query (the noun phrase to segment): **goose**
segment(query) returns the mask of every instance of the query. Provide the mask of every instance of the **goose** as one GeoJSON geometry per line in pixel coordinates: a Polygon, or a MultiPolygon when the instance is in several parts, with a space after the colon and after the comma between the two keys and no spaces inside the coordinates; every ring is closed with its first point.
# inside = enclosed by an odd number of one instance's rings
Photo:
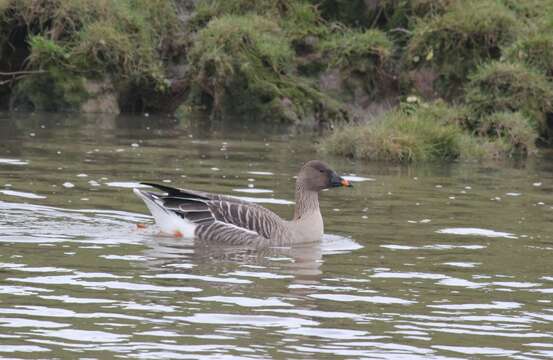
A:
{"type": "Polygon", "coordinates": [[[220,243],[228,245],[265,246],[285,246],[300,243],[316,242],[321,240],[324,229],[323,221],[319,206],[319,194],[322,190],[339,187],[352,187],[349,181],[339,176],[323,162],[318,160],[310,160],[302,166],[296,180],[294,217],[288,221],[260,205],[231,196],[177,188],[146,182],[140,183],[156,188],[165,194],[146,191],[135,188],[134,193],[143,200],[163,233],[192,238],[196,241],[220,243]]]}

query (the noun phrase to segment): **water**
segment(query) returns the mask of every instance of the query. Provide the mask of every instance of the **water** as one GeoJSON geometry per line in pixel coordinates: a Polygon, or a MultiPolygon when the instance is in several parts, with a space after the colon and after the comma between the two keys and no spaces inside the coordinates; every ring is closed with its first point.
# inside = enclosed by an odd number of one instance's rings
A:
{"type": "Polygon", "coordinates": [[[338,172],[354,181],[354,189],[337,189],[321,194],[326,236],[320,245],[252,251],[246,248],[197,247],[191,242],[158,235],[155,227],[139,229],[137,223],[152,223],[143,203],[130,191],[141,180],[165,182],[177,186],[236,195],[259,202],[286,217],[293,213],[293,177],[302,162],[319,156],[309,147],[318,135],[297,135],[279,128],[261,129],[257,126],[178,124],[172,119],[91,117],[77,118],[73,115],[1,115],[0,123],[0,358],[58,358],[295,359],[449,359],[494,357],[520,359],[553,358],[553,184],[553,163],[549,152],[539,160],[518,164],[461,164],[403,167],[387,164],[367,164],[325,158],[338,172]]]}

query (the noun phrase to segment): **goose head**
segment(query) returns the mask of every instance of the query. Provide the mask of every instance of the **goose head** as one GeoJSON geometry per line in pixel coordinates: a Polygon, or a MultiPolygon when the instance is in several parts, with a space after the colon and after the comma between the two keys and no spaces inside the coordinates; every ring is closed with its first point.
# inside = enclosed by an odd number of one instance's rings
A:
{"type": "Polygon", "coordinates": [[[324,162],[317,160],[312,160],[304,164],[299,173],[297,179],[297,183],[305,190],[319,192],[326,189],[340,187],[352,187],[349,181],[341,177],[324,162]]]}

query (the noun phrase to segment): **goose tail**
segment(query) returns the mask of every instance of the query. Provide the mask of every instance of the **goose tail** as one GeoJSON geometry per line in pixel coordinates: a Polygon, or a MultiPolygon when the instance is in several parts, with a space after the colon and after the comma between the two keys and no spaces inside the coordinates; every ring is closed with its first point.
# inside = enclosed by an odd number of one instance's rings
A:
{"type": "Polygon", "coordinates": [[[157,195],[153,193],[134,188],[133,190],[136,195],[143,200],[161,231],[163,233],[180,237],[193,238],[195,233],[195,229],[197,225],[186,219],[177,215],[176,213],[166,208],[163,204],[163,200],[157,195]]]}

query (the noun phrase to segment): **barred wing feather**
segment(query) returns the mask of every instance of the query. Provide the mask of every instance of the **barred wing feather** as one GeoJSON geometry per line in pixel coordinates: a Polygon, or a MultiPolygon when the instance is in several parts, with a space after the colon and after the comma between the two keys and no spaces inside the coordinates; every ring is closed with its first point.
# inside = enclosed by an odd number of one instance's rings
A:
{"type": "Polygon", "coordinates": [[[267,245],[275,231],[278,231],[282,221],[279,216],[259,205],[231,197],[168,187],[163,185],[146,183],[169,194],[165,196],[156,195],[165,209],[192,223],[196,224],[195,235],[198,240],[219,242],[231,245],[267,245]]]}

